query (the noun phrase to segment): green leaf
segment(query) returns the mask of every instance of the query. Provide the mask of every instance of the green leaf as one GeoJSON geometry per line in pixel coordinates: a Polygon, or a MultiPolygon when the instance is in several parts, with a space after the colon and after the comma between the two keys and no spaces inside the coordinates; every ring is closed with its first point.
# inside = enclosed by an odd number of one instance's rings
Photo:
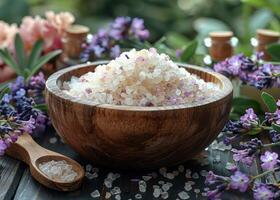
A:
{"type": "Polygon", "coordinates": [[[233,99],[231,119],[233,119],[232,117],[233,115],[234,119],[239,119],[241,115],[243,115],[248,108],[253,108],[256,114],[262,114],[263,112],[262,108],[260,103],[255,100],[247,98],[241,97],[237,97],[233,99]]]}
{"type": "Polygon", "coordinates": [[[182,34],[174,32],[170,32],[166,34],[166,41],[167,45],[168,45],[173,48],[175,49],[177,48],[181,48],[187,45],[190,41],[182,34]]]}
{"type": "Polygon", "coordinates": [[[247,3],[247,4],[261,8],[267,8],[274,12],[275,13],[279,15],[280,15],[280,4],[278,0],[273,0],[275,1],[271,0],[242,0],[242,2],[247,3]]]}
{"type": "Polygon", "coordinates": [[[277,110],[277,106],[276,101],[273,96],[272,96],[269,94],[265,92],[262,92],[261,96],[263,101],[266,105],[269,111],[271,112],[275,112],[277,110]]]}
{"type": "Polygon", "coordinates": [[[53,58],[58,55],[63,51],[60,50],[57,50],[53,51],[39,58],[37,62],[31,67],[32,71],[31,69],[29,76],[28,74],[27,80],[29,80],[43,65],[53,58]]]}
{"type": "Polygon", "coordinates": [[[43,42],[42,40],[38,40],[34,45],[33,47],[27,63],[27,67],[31,70],[32,70],[31,67],[33,67],[35,63],[39,58],[41,54],[43,46],[43,42]]]}
{"type": "Polygon", "coordinates": [[[22,71],[21,70],[18,66],[11,54],[9,53],[7,49],[0,49],[0,56],[1,58],[4,62],[6,64],[12,68],[17,74],[18,75],[23,75],[22,71]]]}
{"type": "Polygon", "coordinates": [[[250,135],[257,135],[258,134],[263,130],[259,128],[255,128],[253,129],[246,133],[250,135]]]}
{"type": "Polygon", "coordinates": [[[162,44],[166,41],[166,37],[164,36],[162,37],[157,41],[154,43],[155,48],[156,47],[162,44]]]}
{"type": "Polygon", "coordinates": [[[256,10],[250,17],[249,26],[249,30],[251,35],[255,34],[256,30],[258,29],[262,29],[266,28],[271,21],[272,21],[273,17],[273,13],[267,9],[258,9],[260,10],[256,10]],[[260,23],[261,22],[263,23],[260,23]]]}
{"type": "Polygon", "coordinates": [[[9,85],[5,85],[5,87],[1,88],[0,91],[0,101],[6,93],[9,93],[10,89],[8,86],[9,85]]]}
{"type": "Polygon", "coordinates": [[[188,62],[192,57],[195,54],[198,44],[197,40],[193,40],[184,50],[182,54],[181,59],[184,62],[188,62]]]}
{"type": "Polygon", "coordinates": [[[276,131],[280,133],[280,125],[273,123],[272,126],[272,128],[276,131]]]}
{"type": "Polygon", "coordinates": [[[268,52],[271,56],[274,61],[280,61],[280,44],[276,43],[274,44],[272,44],[267,47],[267,50],[268,52]]]}
{"type": "Polygon", "coordinates": [[[21,69],[23,71],[26,66],[26,58],[23,41],[22,40],[19,34],[17,33],[15,37],[15,48],[17,61],[18,65],[21,69]]]}

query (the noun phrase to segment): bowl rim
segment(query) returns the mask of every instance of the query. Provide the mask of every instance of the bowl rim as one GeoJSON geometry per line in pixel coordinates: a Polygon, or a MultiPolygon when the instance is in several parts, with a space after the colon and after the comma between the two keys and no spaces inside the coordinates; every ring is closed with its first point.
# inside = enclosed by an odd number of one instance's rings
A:
{"type": "Polygon", "coordinates": [[[47,79],[46,84],[46,90],[56,96],[70,102],[79,104],[83,105],[92,106],[100,108],[120,110],[133,111],[154,111],[173,110],[191,108],[203,106],[207,106],[225,98],[230,95],[232,95],[233,89],[232,83],[228,78],[221,74],[208,69],[185,63],[175,62],[180,67],[188,68],[203,72],[211,75],[216,77],[221,83],[221,92],[220,92],[212,98],[205,99],[199,102],[195,102],[186,104],[173,105],[167,106],[154,106],[150,107],[144,106],[135,106],[121,105],[105,104],[101,104],[93,103],[92,101],[71,96],[66,93],[62,91],[58,85],[58,81],[61,76],[71,71],[86,67],[92,66],[96,66],[109,63],[109,60],[103,60],[101,61],[89,62],[68,67],[60,70],[54,73],[47,79]]]}

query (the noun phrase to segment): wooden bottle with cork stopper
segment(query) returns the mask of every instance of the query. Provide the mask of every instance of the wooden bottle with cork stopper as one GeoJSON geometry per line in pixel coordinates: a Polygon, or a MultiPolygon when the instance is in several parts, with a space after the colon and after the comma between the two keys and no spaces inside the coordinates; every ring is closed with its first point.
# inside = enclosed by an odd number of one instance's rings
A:
{"type": "Polygon", "coordinates": [[[66,29],[62,40],[63,46],[63,60],[75,60],[79,59],[80,54],[82,50],[82,45],[86,40],[87,36],[89,32],[90,31],[88,27],[81,25],[72,25],[66,29]]]}
{"type": "Polygon", "coordinates": [[[233,36],[233,32],[229,31],[218,31],[214,32],[210,32],[209,34],[211,41],[209,47],[209,52],[211,57],[213,61],[221,61],[233,55],[233,47],[231,43],[231,39],[233,36]]]}
{"type": "Polygon", "coordinates": [[[266,60],[271,60],[271,57],[266,50],[267,46],[267,45],[278,42],[280,37],[280,33],[270,30],[262,29],[258,29],[257,32],[257,42],[256,51],[259,52],[264,52],[264,56],[263,59],[266,60]]]}

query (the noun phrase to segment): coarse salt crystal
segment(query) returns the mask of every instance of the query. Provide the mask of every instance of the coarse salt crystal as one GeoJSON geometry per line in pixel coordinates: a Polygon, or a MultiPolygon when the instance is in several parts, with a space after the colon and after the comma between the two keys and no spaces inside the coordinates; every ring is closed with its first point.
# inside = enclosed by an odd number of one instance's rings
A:
{"type": "Polygon", "coordinates": [[[107,192],[106,191],[105,198],[105,199],[109,199],[111,197],[111,193],[107,192]]]}
{"type": "Polygon", "coordinates": [[[49,143],[53,144],[57,143],[58,139],[56,137],[52,137],[49,139],[49,143]]]}
{"type": "Polygon", "coordinates": [[[77,172],[74,171],[72,165],[67,164],[67,162],[63,160],[59,161],[52,160],[48,162],[44,162],[39,164],[39,168],[48,178],[61,182],[70,182],[74,180],[78,176],[77,172]]]}
{"type": "Polygon", "coordinates": [[[179,194],[178,192],[178,197],[179,195],[180,199],[185,200],[190,198],[190,197],[187,192],[183,191],[182,190],[179,194]]]}
{"type": "Polygon", "coordinates": [[[135,197],[135,199],[142,199],[142,195],[140,194],[136,194],[135,197]]]}
{"type": "Polygon", "coordinates": [[[90,194],[92,198],[96,198],[100,197],[100,194],[98,190],[93,191],[91,194],[90,194]]]}
{"type": "Polygon", "coordinates": [[[132,49],[131,51],[122,53],[119,57],[104,65],[100,65],[96,67],[95,72],[89,72],[78,78],[73,76],[70,81],[63,83],[64,92],[72,96],[93,101],[95,103],[101,103],[123,105],[146,106],[163,106],[185,104],[197,102],[213,98],[219,94],[220,89],[217,84],[210,82],[206,82],[195,75],[191,74],[185,69],[172,62],[168,56],[164,54],[153,53],[153,50],[148,50],[144,49],[139,51],[132,49]]]}

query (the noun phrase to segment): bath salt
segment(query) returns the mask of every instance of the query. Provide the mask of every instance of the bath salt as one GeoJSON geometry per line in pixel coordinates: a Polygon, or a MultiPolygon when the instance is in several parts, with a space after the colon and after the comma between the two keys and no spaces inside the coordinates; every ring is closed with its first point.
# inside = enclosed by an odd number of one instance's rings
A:
{"type": "Polygon", "coordinates": [[[63,182],[70,182],[74,180],[79,175],[73,170],[73,166],[69,164],[67,164],[67,162],[63,160],[59,161],[51,160],[52,161],[40,163],[39,165],[39,169],[49,178],[56,181],[63,182]]]}
{"type": "Polygon", "coordinates": [[[184,68],[180,67],[175,63],[165,54],[159,54],[154,48],[148,49],[144,49],[137,51],[134,49],[123,53],[117,58],[111,61],[107,64],[100,65],[96,67],[94,72],[89,72],[79,77],[71,77],[71,80],[63,83],[63,91],[69,95],[75,97],[88,100],[94,103],[101,104],[126,105],[133,106],[162,106],[186,104],[194,103],[215,97],[220,91],[220,87],[216,84],[211,82],[207,82],[195,75],[190,73],[184,68]]]}

